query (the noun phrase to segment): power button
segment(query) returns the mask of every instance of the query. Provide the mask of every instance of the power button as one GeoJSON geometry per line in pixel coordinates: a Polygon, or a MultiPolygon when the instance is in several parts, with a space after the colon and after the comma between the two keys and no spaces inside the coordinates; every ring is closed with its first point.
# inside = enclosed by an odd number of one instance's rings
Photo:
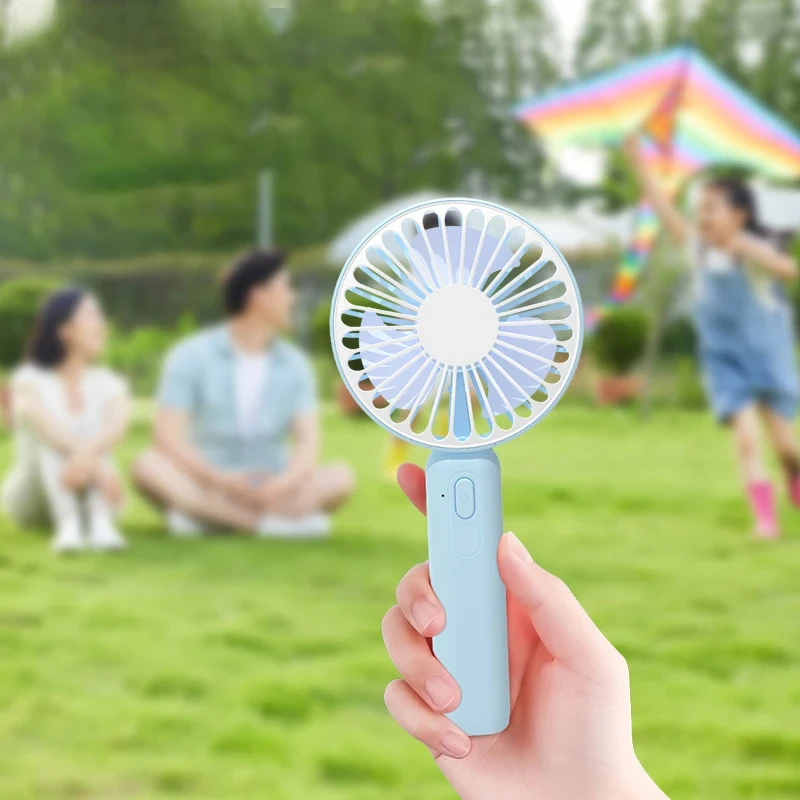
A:
{"type": "Polygon", "coordinates": [[[475,513],[475,487],[473,482],[468,478],[460,478],[455,484],[455,510],[458,517],[465,520],[472,518],[475,513]]]}

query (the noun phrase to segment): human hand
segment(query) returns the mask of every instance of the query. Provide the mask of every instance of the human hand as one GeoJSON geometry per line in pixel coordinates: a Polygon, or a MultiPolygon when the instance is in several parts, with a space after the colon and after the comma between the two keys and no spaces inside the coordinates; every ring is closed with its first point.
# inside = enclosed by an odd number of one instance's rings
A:
{"type": "Polygon", "coordinates": [[[634,165],[638,164],[641,159],[641,136],[638,130],[627,135],[623,141],[622,148],[623,152],[634,165]]]}
{"type": "Polygon", "coordinates": [[[743,229],[723,238],[718,238],[716,244],[717,248],[726,252],[735,260],[742,260],[746,259],[754,243],[758,246],[758,239],[743,229]]]}
{"type": "Polygon", "coordinates": [[[62,485],[69,491],[78,491],[86,488],[94,480],[98,470],[99,458],[97,454],[90,450],[79,450],[72,454],[66,461],[61,474],[62,485]]]}
{"type": "MultiPolygon", "coordinates": [[[[665,797],[640,766],[633,750],[627,663],[601,633],[563,582],[536,565],[517,538],[508,533],[502,540],[498,552],[499,571],[508,591],[510,680],[512,709],[509,727],[498,735],[469,738],[443,715],[459,706],[459,687],[434,656],[428,640],[445,629],[445,613],[432,590],[427,563],[416,566],[404,577],[397,589],[397,603],[384,617],[383,634],[388,652],[403,678],[388,685],[385,698],[389,711],[403,729],[429,747],[440,769],[462,800],[654,800],[665,797]]],[[[398,481],[414,506],[425,511],[425,475],[420,468],[405,464],[398,473],[398,481]]]]}
{"type": "Polygon", "coordinates": [[[124,489],[122,480],[116,470],[108,466],[102,466],[99,470],[96,479],[97,488],[100,492],[108,504],[113,507],[119,507],[122,503],[124,499],[124,489]]]}
{"type": "Polygon", "coordinates": [[[253,509],[260,508],[261,503],[259,490],[258,486],[254,485],[249,475],[245,473],[233,472],[224,472],[215,477],[214,487],[235,501],[253,509]]]}
{"type": "Polygon", "coordinates": [[[277,504],[292,490],[292,484],[279,475],[275,476],[266,476],[258,483],[259,501],[261,510],[268,512],[274,509],[277,504]]]}

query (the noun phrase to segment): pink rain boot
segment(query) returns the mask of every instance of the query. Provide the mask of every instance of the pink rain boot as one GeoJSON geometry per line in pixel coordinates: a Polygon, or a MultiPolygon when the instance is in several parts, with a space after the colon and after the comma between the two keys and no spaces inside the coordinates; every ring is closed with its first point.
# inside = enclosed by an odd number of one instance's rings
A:
{"type": "Polygon", "coordinates": [[[775,494],[772,484],[767,481],[754,481],[748,485],[747,492],[756,522],[755,537],[762,539],[775,539],[779,535],[776,511],[775,494]]]}
{"type": "Polygon", "coordinates": [[[800,474],[795,474],[788,478],[788,493],[791,504],[796,508],[800,508],[800,474]]]}

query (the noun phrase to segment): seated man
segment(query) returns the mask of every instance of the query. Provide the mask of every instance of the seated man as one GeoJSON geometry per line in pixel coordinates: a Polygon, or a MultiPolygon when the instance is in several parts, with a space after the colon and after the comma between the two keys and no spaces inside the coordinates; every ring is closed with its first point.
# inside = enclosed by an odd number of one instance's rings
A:
{"type": "Polygon", "coordinates": [[[224,278],[223,295],[228,321],[199,333],[178,344],[166,359],[158,400],[154,447],[137,458],[133,471],[134,484],[148,497],[167,511],[168,528],[174,536],[192,536],[207,530],[236,530],[264,536],[323,536],[329,531],[328,513],[343,503],[353,491],[353,477],[346,465],[318,466],[319,425],[317,420],[315,383],[309,359],[296,347],[278,336],[290,327],[295,296],[283,267],[283,255],[276,251],[254,251],[237,262],[224,278]]]}

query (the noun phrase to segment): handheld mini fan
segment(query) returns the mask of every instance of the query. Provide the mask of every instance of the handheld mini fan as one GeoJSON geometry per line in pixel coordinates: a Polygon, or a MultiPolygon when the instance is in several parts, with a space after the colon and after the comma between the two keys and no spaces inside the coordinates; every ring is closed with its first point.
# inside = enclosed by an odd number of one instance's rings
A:
{"type": "Polygon", "coordinates": [[[462,199],[444,199],[411,207],[386,220],[359,245],[343,269],[332,302],[331,333],[334,354],[343,380],[366,413],[397,437],[432,448],[426,471],[431,584],[446,612],[445,630],[433,640],[435,654],[461,687],[461,705],[448,716],[469,735],[493,734],[507,728],[510,712],[505,588],[498,573],[497,550],[503,531],[499,461],[492,448],[536,424],[560,398],[576,369],[582,341],[582,309],[575,280],[561,253],[538,229],[513,212],[486,202],[462,199]]]}

